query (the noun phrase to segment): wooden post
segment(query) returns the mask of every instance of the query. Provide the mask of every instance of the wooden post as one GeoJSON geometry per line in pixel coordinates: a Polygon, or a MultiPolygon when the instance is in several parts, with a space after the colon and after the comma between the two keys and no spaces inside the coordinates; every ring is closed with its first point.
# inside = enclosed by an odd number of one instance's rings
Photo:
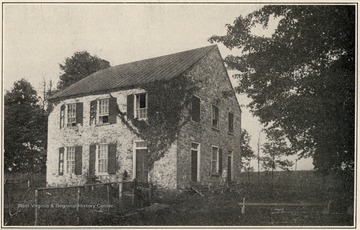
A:
{"type": "Polygon", "coordinates": [[[150,183],[149,186],[149,202],[151,205],[152,195],[152,183],[150,183]]]}
{"type": "Polygon", "coordinates": [[[27,186],[29,189],[30,185],[30,180],[28,180],[27,182],[27,186]]]}
{"type": "Polygon", "coordinates": [[[80,219],[79,215],[80,217],[79,205],[80,207],[80,196],[81,192],[80,187],[78,187],[77,192],[77,205],[76,209],[77,213],[77,225],[79,225],[80,220],[78,219],[80,219]]]}
{"type": "Polygon", "coordinates": [[[243,198],[243,204],[241,210],[241,214],[245,214],[245,198],[243,198]]]}
{"type": "Polygon", "coordinates": [[[119,188],[119,198],[122,198],[123,184],[122,182],[118,184],[120,185],[118,186],[119,188]]]}
{"type": "Polygon", "coordinates": [[[107,189],[107,209],[109,213],[110,198],[109,189],[109,185],[108,183],[106,187],[107,189]]]}
{"type": "Polygon", "coordinates": [[[135,205],[135,198],[137,191],[136,192],[137,188],[137,182],[136,177],[133,181],[133,189],[132,194],[133,192],[132,197],[132,205],[135,205]]]}
{"type": "Polygon", "coordinates": [[[38,224],[38,190],[35,190],[35,224],[33,225],[37,226],[38,224]]]}

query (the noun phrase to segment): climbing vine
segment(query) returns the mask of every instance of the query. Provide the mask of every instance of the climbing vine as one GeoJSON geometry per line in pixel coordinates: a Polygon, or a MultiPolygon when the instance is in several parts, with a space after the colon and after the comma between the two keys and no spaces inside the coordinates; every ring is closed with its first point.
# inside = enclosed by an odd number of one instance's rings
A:
{"type": "Polygon", "coordinates": [[[185,108],[190,109],[192,96],[199,88],[197,83],[185,76],[180,76],[169,81],[157,81],[139,86],[146,91],[148,96],[148,120],[140,120],[136,118],[128,119],[125,117],[126,113],[119,110],[118,113],[121,120],[126,126],[140,138],[146,141],[149,152],[148,165],[150,169],[153,167],[154,163],[163,157],[177,137],[181,128],[191,119],[190,113],[186,112],[185,108]]]}

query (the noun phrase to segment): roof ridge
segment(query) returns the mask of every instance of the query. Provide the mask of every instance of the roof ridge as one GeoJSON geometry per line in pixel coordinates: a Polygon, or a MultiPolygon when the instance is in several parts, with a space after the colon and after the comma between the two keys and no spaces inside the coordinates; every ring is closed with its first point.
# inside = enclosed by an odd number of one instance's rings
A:
{"type": "Polygon", "coordinates": [[[66,88],[56,93],[49,98],[49,100],[72,97],[78,95],[94,93],[98,91],[109,90],[132,85],[133,86],[151,82],[155,80],[169,80],[174,77],[178,76],[186,71],[193,66],[206,55],[217,47],[216,43],[215,45],[206,46],[202,47],[159,56],[121,64],[97,71],[89,75],[66,88]]]}

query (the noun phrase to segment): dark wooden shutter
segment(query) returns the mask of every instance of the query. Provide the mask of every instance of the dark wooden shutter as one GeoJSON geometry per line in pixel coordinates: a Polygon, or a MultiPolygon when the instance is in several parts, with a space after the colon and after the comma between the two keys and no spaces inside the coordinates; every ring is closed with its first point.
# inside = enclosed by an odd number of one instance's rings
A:
{"type": "Polygon", "coordinates": [[[90,104],[90,125],[95,124],[96,124],[96,119],[97,105],[97,101],[95,100],[93,101],[91,101],[90,104]]]}
{"type": "Polygon", "coordinates": [[[200,99],[198,97],[194,96],[192,98],[192,120],[198,122],[200,121],[200,99]]]}
{"type": "Polygon", "coordinates": [[[116,174],[117,168],[116,155],[116,151],[117,145],[116,143],[114,144],[109,144],[108,147],[108,173],[111,174],[116,174]]]}
{"type": "Polygon", "coordinates": [[[81,175],[82,173],[82,146],[76,146],[75,149],[75,175],[81,175]]]}
{"type": "Polygon", "coordinates": [[[231,134],[234,130],[234,125],[233,127],[234,121],[234,117],[233,113],[229,113],[228,116],[229,127],[229,131],[231,134]]]}
{"type": "Polygon", "coordinates": [[[222,150],[220,147],[219,152],[219,172],[221,175],[222,171],[222,161],[223,155],[222,157],[223,153],[222,155],[222,150]]]}
{"type": "Polygon", "coordinates": [[[117,99],[113,97],[109,98],[109,123],[111,124],[115,124],[117,119],[118,110],[117,103],[117,99]]]}
{"type": "Polygon", "coordinates": [[[63,104],[62,106],[61,104],[60,111],[60,129],[64,127],[65,115],[65,104],[63,104]]]}
{"type": "Polygon", "coordinates": [[[96,145],[90,145],[89,158],[89,174],[90,176],[95,175],[95,165],[96,149],[96,145]]]}
{"type": "Polygon", "coordinates": [[[76,103],[76,124],[81,124],[82,126],[83,122],[83,103],[76,103]]]}
{"type": "Polygon", "coordinates": [[[60,147],[62,148],[59,148],[59,162],[58,173],[59,175],[63,175],[64,167],[64,147],[60,147]]]}
{"type": "Polygon", "coordinates": [[[134,118],[134,96],[135,95],[131,94],[127,96],[127,119],[130,120],[134,118]]]}

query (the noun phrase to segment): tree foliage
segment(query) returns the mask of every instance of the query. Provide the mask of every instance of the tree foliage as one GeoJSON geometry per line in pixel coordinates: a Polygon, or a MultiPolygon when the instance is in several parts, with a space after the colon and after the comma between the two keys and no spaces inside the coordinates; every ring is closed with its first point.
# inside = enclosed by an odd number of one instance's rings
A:
{"type": "Polygon", "coordinates": [[[86,51],[78,51],[80,52],[75,52],[73,56],[69,58],[66,58],[64,63],[59,65],[62,73],[59,78],[58,87],[59,90],[63,89],[88,76],[93,73],[98,71],[102,69],[110,67],[110,63],[107,61],[100,58],[96,56],[89,55],[91,54],[86,51]]]}
{"type": "Polygon", "coordinates": [[[39,171],[45,169],[46,154],[45,151],[47,139],[47,117],[46,113],[39,104],[37,93],[33,88],[30,83],[23,79],[19,80],[20,81],[15,82],[12,90],[5,93],[4,102],[4,163],[6,171],[39,171]]]}
{"type": "Polygon", "coordinates": [[[289,168],[293,166],[293,162],[286,159],[282,159],[283,156],[288,156],[292,154],[292,149],[288,147],[288,143],[283,131],[278,129],[266,129],[267,137],[267,142],[263,144],[262,150],[265,156],[261,158],[262,164],[266,171],[270,170],[273,171],[279,168],[283,170],[289,170],[289,168]]]}
{"type": "Polygon", "coordinates": [[[255,156],[254,153],[254,152],[249,144],[250,142],[251,137],[247,131],[246,129],[242,129],[241,132],[241,147],[240,145],[241,151],[241,159],[242,157],[241,164],[241,168],[245,170],[250,167],[249,161],[255,156]]]}
{"type": "Polygon", "coordinates": [[[227,34],[223,36],[212,36],[209,40],[213,42],[220,42],[230,49],[236,48],[242,50],[242,56],[228,56],[225,60],[228,68],[240,71],[238,92],[245,93],[253,100],[249,105],[253,114],[259,117],[261,122],[271,128],[280,128],[291,142],[291,147],[302,157],[312,156],[314,160],[314,165],[320,172],[325,173],[347,169],[352,173],[354,164],[354,132],[355,86],[355,6],[326,5],[316,6],[296,5],[275,5],[264,7],[244,17],[239,16],[232,25],[227,25],[227,34]],[[256,26],[268,27],[270,21],[274,18],[279,20],[275,31],[270,37],[255,35],[251,30],[256,26]]]}

